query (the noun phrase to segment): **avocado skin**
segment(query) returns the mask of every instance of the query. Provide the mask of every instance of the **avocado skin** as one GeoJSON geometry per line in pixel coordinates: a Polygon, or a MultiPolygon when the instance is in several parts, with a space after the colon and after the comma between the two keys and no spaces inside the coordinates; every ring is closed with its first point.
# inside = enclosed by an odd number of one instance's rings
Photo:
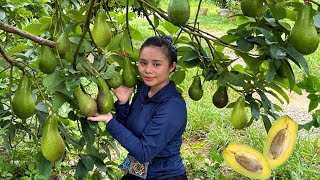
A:
{"type": "Polygon", "coordinates": [[[318,47],[319,43],[319,39],[316,28],[315,29],[314,23],[311,4],[306,4],[308,5],[304,5],[302,9],[299,13],[296,21],[293,27],[289,37],[289,40],[292,46],[299,52],[304,55],[308,55],[316,51],[318,47]]]}
{"type": "Polygon", "coordinates": [[[170,0],[167,11],[168,15],[168,18],[171,23],[177,26],[181,26],[185,25],[188,21],[190,17],[190,6],[188,0],[170,0]]]}
{"type": "Polygon", "coordinates": [[[65,151],[65,145],[63,140],[58,130],[58,123],[59,119],[58,117],[54,115],[50,115],[47,119],[44,127],[41,142],[41,150],[43,154],[46,159],[52,162],[56,162],[61,159],[65,151]]]}
{"type": "Polygon", "coordinates": [[[18,117],[22,119],[26,119],[33,115],[33,114],[35,110],[35,103],[32,97],[31,86],[31,81],[29,76],[25,75],[22,77],[21,78],[19,84],[15,93],[14,97],[12,101],[12,107],[14,114],[18,117]]]}

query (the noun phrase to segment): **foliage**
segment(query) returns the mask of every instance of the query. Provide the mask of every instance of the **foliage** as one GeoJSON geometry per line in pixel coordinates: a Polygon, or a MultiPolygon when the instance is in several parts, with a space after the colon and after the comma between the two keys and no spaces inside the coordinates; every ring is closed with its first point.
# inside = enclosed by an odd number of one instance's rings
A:
{"type": "Polygon", "coordinates": [[[234,6],[239,4],[239,0],[209,0],[212,2],[218,6],[218,7],[223,8],[228,8],[230,9],[234,6]]]}
{"type": "MultiPolygon", "coordinates": [[[[273,96],[281,103],[289,102],[287,91],[294,91],[299,93],[303,90],[308,90],[310,101],[309,110],[316,110],[319,103],[319,77],[309,75],[309,67],[305,58],[290,45],[288,39],[296,14],[303,3],[298,1],[291,2],[279,1],[266,4],[263,17],[250,18],[240,14],[236,17],[237,27],[228,30],[226,34],[220,38],[191,25],[197,23],[192,23],[179,27],[172,25],[168,20],[167,14],[159,7],[159,3],[144,0],[130,1],[119,0],[109,1],[59,0],[10,0],[6,1],[0,0],[0,23],[1,53],[3,57],[0,62],[0,94],[1,98],[0,121],[1,132],[4,146],[9,153],[14,151],[21,141],[26,136],[36,152],[35,160],[37,165],[37,171],[31,166],[27,168],[30,176],[43,175],[49,179],[52,168],[56,171],[63,169],[63,163],[72,159],[77,160],[70,170],[76,179],[85,179],[91,172],[105,173],[109,178],[115,179],[118,173],[115,169],[117,165],[114,161],[114,152],[119,153],[114,141],[105,130],[105,125],[87,121],[80,113],[76,102],[72,94],[75,89],[80,86],[91,96],[96,97],[97,93],[97,76],[108,80],[114,72],[122,68],[122,60],[127,57],[134,61],[138,60],[139,46],[145,38],[145,34],[171,34],[178,48],[178,69],[171,77],[179,87],[180,91],[185,93],[189,87],[183,86],[183,82],[187,81],[186,74],[192,67],[202,76],[203,84],[211,83],[220,86],[228,86],[230,90],[235,96],[227,108],[233,108],[235,99],[240,95],[244,95],[246,99],[246,105],[250,112],[251,121],[248,126],[256,122],[262,124],[267,131],[270,127],[273,119],[276,119],[281,108],[269,100],[269,96],[273,96]],[[42,156],[39,148],[44,124],[49,114],[55,114],[60,117],[59,130],[67,146],[66,154],[58,163],[52,164],[42,156]],[[36,113],[30,118],[21,120],[12,113],[11,104],[19,80],[24,73],[32,77],[32,94],[36,104],[36,113]],[[96,13],[101,7],[107,11],[108,23],[113,35],[111,43],[105,48],[98,48],[91,39],[91,31],[96,13]],[[58,66],[52,74],[44,74],[38,70],[39,57],[41,44],[53,48],[58,59],[58,66]],[[57,53],[55,47],[57,39],[64,32],[68,34],[74,54],[71,62],[57,53]],[[147,19],[149,26],[141,33],[131,22],[140,18],[147,19]],[[283,64],[289,64],[291,70],[288,77],[284,78],[279,75],[279,67],[283,64]],[[302,69],[306,78],[299,84],[296,80],[296,74],[292,67],[302,69]],[[236,58],[229,57],[225,52],[226,48],[237,54],[236,58]]],[[[315,113],[312,121],[301,128],[319,127],[319,113],[315,113]]],[[[316,27],[319,28],[320,16],[315,16],[316,27]]],[[[7,169],[3,176],[10,177],[10,169],[7,169]]],[[[219,152],[212,149],[213,157],[219,152]]],[[[212,89],[204,89],[204,94],[212,89]]]]}

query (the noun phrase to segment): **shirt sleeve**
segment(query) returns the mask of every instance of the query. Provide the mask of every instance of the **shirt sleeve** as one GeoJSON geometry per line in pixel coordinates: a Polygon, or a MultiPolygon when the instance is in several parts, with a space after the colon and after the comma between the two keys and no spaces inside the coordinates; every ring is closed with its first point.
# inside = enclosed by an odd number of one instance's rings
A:
{"type": "Polygon", "coordinates": [[[125,148],[129,151],[130,155],[136,158],[139,162],[143,163],[149,161],[157,155],[175,135],[179,132],[183,132],[186,126],[187,114],[185,104],[184,102],[177,100],[172,99],[168,102],[160,106],[155,115],[148,124],[142,134],[141,138],[136,137],[136,136],[120,123],[113,119],[107,123],[107,129],[110,134],[125,148]],[[181,130],[183,127],[183,131],[181,130]]]}
{"type": "Polygon", "coordinates": [[[115,115],[117,120],[122,124],[124,124],[126,121],[129,114],[130,108],[129,101],[128,101],[124,104],[119,104],[117,100],[114,104],[115,110],[116,108],[116,113],[115,115]]]}

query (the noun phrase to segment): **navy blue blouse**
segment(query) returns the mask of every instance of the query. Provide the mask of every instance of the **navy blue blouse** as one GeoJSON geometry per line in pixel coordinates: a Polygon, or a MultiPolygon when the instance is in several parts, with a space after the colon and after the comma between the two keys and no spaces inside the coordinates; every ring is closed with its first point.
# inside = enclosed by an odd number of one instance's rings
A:
{"type": "Polygon", "coordinates": [[[164,87],[149,99],[147,95],[150,88],[143,83],[133,98],[130,106],[128,102],[125,104],[119,105],[117,101],[115,104],[116,112],[115,118],[107,123],[107,130],[122,146],[128,150],[129,154],[142,163],[146,162],[150,162],[148,169],[147,179],[160,179],[180,175],[185,172],[185,170],[180,153],[180,149],[182,142],[182,135],[185,130],[187,121],[187,116],[186,105],[180,94],[176,89],[174,82],[170,80],[169,84],[164,87]]]}

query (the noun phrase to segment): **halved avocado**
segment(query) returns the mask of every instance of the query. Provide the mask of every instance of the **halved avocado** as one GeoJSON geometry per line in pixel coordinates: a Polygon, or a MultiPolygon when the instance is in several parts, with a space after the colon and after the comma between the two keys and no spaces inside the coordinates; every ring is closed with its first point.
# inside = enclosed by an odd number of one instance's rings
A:
{"type": "Polygon", "coordinates": [[[270,129],[267,135],[264,147],[263,154],[266,158],[269,163],[271,168],[274,168],[284,163],[289,157],[292,153],[294,149],[295,144],[297,140],[298,132],[298,124],[294,121],[288,116],[285,115],[276,120],[275,122],[270,129]]]}
{"type": "Polygon", "coordinates": [[[237,172],[241,174],[250,178],[257,179],[265,179],[269,178],[271,174],[271,170],[269,165],[266,159],[263,155],[262,153],[251,147],[246,145],[235,143],[230,143],[222,153],[222,155],[226,163],[237,172]]]}

